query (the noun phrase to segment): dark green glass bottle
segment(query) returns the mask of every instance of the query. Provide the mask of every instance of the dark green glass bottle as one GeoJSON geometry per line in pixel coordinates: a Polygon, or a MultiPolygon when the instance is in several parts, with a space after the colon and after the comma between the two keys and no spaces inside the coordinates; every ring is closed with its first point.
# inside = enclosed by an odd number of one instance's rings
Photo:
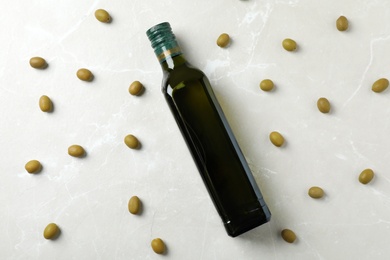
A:
{"type": "Polygon", "coordinates": [[[180,129],[208,191],[229,235],[235,237],[270,220],[271,215],[231,129],[204,73],[190,65],[184,57],[172,31],[169,23],[165,22],[148,29],[147,35],[163,70],[162,91],[180,129]]]}

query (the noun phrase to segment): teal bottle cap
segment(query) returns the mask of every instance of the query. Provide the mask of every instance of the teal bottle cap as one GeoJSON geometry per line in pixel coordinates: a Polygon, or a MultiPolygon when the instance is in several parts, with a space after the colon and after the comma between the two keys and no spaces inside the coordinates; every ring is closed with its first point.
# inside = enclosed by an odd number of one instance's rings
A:
{"type": "Polygon", "coordinates": [[[160,61],[165,59],[168,53],[171,57],[173,54],[180,54],[181,52],[176,40],[176,38],[172,31],[170,24],[168,22],[164,22],[151,27],[146,33],[149,39],[156,55],[160,61]]]}

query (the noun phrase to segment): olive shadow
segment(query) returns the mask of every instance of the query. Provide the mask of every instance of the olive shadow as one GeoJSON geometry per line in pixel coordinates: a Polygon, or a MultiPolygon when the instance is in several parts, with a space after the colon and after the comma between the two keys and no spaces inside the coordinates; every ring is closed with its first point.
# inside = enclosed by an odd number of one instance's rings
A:
{"type": "Polygon", "coordinates": [[[51,106],[49,110],[48,109],[47,113],[54,113],[55,109],[55,105],[51,100],[51,106]]]}
{"type": "Polygon", "coordinates": [[[49,65],[46,61],[45,65],[41,66],[43,67],[35,68],[39,70],[44,70],[48,68],[49,66],[49,65]]]}
{"type": "Polygon", "coordinates": [[[142,150],[143,145],[142,144],[139,140],[138,143],[136,147],[131,149],[135,150],[142,150]]]}
{"type": "Polygon", "coordinates": [[[169,247],[167,246],[165,242],[164,241],[165,246],[165,250],[164,251],[161,255],[164,255],[165,256],[169,254],[169,247]]]}
{"type": "Polygon", "coordinates": [[[229,41],[229,43],[224,47],[221,48],[223,49],[227,49],[233,45],[234,43],[234,38],[233,40],[230,36],[229,41]]]}
{"type": "Polygon", "coordinates": [[[146,92],[146,88],[143,86],[141,90],[135,95],[137,96],[141,96],[146,92]]]}
{"type": "Polygon", "coordinates": [[[58,228],[58,230],[56,234],[51,238],[49,239],[55,241],[56,239],[57,241],[62,233],[61,228],[58,228]]]}
{"type": "Polygon", "coordinates": [[[86,150],[83,154],[77,157],[78,158],[82,159],[83,158],[87,157],[88,154],[86,150]]]}
{"type": "Polygon", "coordinates": [[[277,148],[284,149],[289,147],[289,141],[285,139],[284,138],[283,144],[280,146],[276,146],[277,148]]]}
{"type": "Polygon", "coordinates": [[[93,73],[90,78],[87,80],[85,81],[90,82],[91,82],[95,80],[95,76],[93,73]]]}
{"type": "Polygon", "coordinates": [[[41,164],[38,170],[31,174],[36,174],[40,175],[43,171],[43,165],[41,164]]]}
{"type": "Polygon", "coordinates": [[[141,200],[140,202],[139,209],[137,214],[135,214],[141,216],[143,214],[144,210],[144,206],[141,200]]]}

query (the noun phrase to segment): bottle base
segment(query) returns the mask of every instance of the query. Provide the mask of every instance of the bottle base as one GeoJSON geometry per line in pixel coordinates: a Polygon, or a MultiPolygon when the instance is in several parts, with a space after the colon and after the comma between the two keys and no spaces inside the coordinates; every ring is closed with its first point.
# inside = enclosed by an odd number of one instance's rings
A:
{"type": "Polygon", "coordinates": [[[244,233],[264,224],[270,221],[271,215],[264,217],[264,214],[257,214],[255,215],[248,219],[248,218],[244,220],[242,219],[231,220],[225,223],[224,224],[226,230],[229,236],[234,237],[236,237],[244,233]]]}

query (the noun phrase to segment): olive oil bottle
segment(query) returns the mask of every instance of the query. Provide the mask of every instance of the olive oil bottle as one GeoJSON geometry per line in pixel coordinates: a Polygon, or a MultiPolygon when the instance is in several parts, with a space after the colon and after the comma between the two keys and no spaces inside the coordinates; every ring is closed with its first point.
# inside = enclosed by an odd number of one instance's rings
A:
{"type": "Polygon", "coordinates": [[[173,33],[169,23],[165,22],[154,26],[147,31],[147,35],[163,70],[162,91],[190,151],[208,191],[229,235],[234,237],[269,221],[271,216],[270,212],[266,204],[243,155],[205,74],[188,63],[184,57],[173,33]]]}

